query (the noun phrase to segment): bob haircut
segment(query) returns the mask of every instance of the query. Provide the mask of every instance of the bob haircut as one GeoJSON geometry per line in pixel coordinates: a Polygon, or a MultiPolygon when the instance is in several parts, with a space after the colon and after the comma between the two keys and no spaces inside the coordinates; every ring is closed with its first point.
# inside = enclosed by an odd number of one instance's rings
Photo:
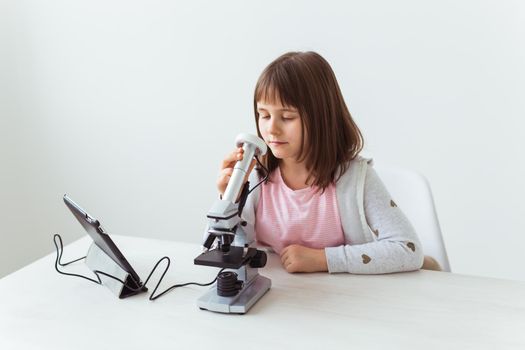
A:
{"type": "MultiPolygon", "coordinates": [[[[307,182],[323,190],[332,183],[336,182],[349,167],[349,162],[356,157],[363,148],[364,140],[345,103],[334,73],[329,64],[323,57],[314,52],[288,52],[279,57],[267,66],[257,81],[254,94],[254,111],[258,135],[262,138],[258,123],[257,101],[263,101],[269,103],[275,103],[279,102],[285,107],[293,107],[297,109],[302,123],[302,143],[297,161],[304,162],[309,173],[307,182]],[[305,145],[305,133],[309,142],[305,145]]],[[[279,160],[269,150],[260,160],[270,173],[277,168],[279,160]]],[[[262,177],[267,175],[263,169],[257,168],[258,172],[262,177]]]]}

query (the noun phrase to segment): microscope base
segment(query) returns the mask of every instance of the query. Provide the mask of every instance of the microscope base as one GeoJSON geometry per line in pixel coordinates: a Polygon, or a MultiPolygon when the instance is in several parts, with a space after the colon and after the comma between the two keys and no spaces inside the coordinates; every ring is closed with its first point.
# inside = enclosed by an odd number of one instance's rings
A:
{"type": "Polygon", "coordinates": [[[229,313],[244,314],[271,288],[271,279],[258,275],[251,280],[249,285],[244,287],[238,294],[232,297],[222,297],[217,294],[217,290],[215,285],[205,294],[198,299],[197,304],[199,308],[211,311],[223,313],[229,313]]]}

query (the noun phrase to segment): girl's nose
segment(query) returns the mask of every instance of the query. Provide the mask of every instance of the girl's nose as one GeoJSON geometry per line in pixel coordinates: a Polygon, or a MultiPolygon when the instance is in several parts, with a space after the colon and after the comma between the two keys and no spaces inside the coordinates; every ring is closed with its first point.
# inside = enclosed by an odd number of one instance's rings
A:
{"type": "Polygon", "coordinates": [[[268,124],[267,128],[267,132],[270,134],[277,134],[279,133],[279,129],[275,120],[275,118],[271,118],[268,124]]]}

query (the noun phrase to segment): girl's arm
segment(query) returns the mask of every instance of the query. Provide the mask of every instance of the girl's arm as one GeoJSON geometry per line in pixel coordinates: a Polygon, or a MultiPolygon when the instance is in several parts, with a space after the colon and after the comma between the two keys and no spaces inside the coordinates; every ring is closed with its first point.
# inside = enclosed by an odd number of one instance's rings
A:
{"type": "Polygon", "coordinates": [[[348,245],[326,248],[325,251],[329,272],[346,272],[358,274],[378,274],[416,270],[422,267],[424,256],[421,245],[414,229],[407,218],[396,204],[394,199],[390,195],[375,171],[372,167],[368,167],[365,181],[364,196],[364,205],[366,221],[377,239],[373,242],[357,245],[348,245]]]}

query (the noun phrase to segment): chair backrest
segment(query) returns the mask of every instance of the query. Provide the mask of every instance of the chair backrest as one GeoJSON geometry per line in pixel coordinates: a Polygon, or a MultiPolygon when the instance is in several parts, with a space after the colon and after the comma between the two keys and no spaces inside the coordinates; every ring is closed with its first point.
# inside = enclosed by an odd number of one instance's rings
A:
{"type": "Polygon", "coordinates": [[[423,246],[424,254],[433,257],[440,265],[444,271],[451,271],[447,254],[436,212],[433,198],[429,183],[424,176],[416,172],[401,168],[376,165],[374,168],[390,193],[392,197],[408,218],[414,227],[423,246]]]}

